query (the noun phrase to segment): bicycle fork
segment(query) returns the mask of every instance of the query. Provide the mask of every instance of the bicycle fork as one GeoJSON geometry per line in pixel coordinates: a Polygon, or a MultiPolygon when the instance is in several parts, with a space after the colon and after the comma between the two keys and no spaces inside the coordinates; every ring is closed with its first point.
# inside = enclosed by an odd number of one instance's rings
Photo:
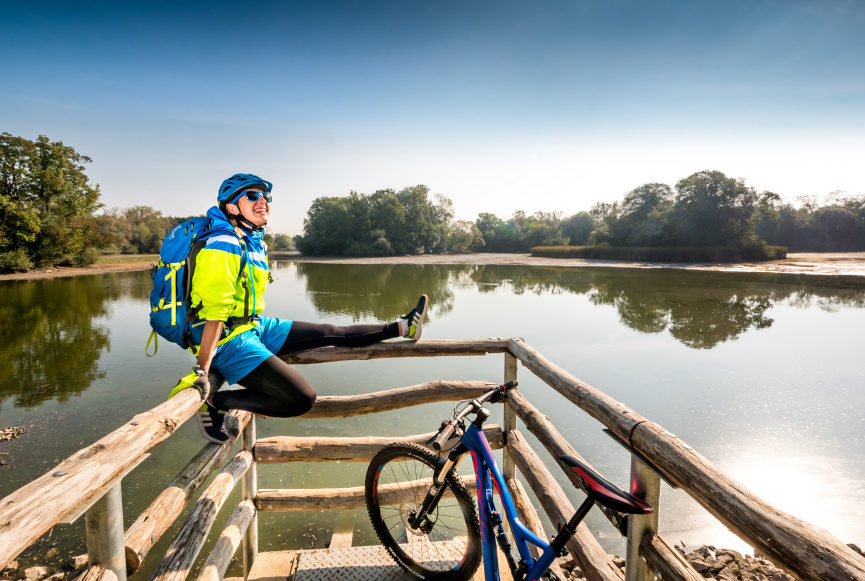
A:
{"type": "Polygon", "coordinates": [[[445,481],[448,474],[454,466],[458,464],[465,450],[460,443],[449,453],[447,457],[437,470],[433,473],[433,482],[420,507],[415,514],[411,514],[408,520],[408,524],[416,530],[420,530],[425,533],[429,533],[432,523],[428,516],[430,512],[434,510],[440,500],[444,490],[445,481]]]}

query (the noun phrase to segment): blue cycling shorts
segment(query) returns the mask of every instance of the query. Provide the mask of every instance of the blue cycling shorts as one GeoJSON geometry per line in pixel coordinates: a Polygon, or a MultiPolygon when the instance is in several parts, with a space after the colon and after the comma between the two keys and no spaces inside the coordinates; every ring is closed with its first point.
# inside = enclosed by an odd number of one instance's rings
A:
{"type": "Polygon", "coordinates": [[[229,385],[234,384],[247,375],[265,360],[271,356],[276,354],[283,344],[290,331],[293,321],[270,317],[262,316],[256,319],[258,324],[253,328],[241,334],[218,347],[211,366],[223,375],[229,385]]]}

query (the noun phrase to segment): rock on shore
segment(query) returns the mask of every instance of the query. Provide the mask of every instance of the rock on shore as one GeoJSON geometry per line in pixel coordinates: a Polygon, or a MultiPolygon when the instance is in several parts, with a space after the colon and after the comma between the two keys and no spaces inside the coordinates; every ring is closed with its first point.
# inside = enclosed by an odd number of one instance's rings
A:
{"type": "MultiPolygon", "coordinates": [[[[717,549],[713,546],[707,545],[687,553],[684,548],[680,546],[675,547],[704,578],[722,581],[795,581],[794,577],[777,567],[770,561],[758,555],[753,556],[740,554],[736,551],[728,549],[717,549]]],[[[576,561],[572,560],[563,565],[569,579],[576,580],[585,578],[576,561]]],[[[625,560],[614,555],[613,562],[624,572],[625,560]]],[[[865,555],[859,547],[853,544],[847,545],[861,554],[865,555]]]]}

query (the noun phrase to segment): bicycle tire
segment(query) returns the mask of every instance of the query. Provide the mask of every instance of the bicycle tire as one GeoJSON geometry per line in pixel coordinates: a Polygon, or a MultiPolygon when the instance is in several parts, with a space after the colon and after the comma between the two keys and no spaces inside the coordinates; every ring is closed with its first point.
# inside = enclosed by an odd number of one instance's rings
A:
{"type": "Polygon", "coordinates": [[[431,529],[426,532],[410,527],[407,516],[422,503],[431,483],[431,478],[439,459],[433,452],[418,445],[397,443],[385,446],[373,458],[368,467],[365,482],[365,493],[367,508],[374,530],[383,545],[398,565],[418,579],[431,580],[464,581],[470,579],[482,561],[478,513],[472,497],[456,472],[452,470],[445,479],[445,491],[431,518],[431,529]],[[415,487],[407,484],[425,479],[430,480],[415,487]]]}

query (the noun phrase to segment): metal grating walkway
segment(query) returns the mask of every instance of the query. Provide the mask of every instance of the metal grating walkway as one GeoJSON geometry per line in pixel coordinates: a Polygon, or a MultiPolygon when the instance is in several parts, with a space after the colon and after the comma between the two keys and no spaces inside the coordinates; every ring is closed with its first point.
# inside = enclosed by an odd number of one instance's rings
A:
{"type": "MultiPolygon", "coordinates": [[[[414,579],[397,566],[382,546],[359,546],[355,547],[292,551],[268,552],[259,554],[250,573],[248,581],[401,581],[414,579]]],[[[484,581],[483,566],[473,576],[473,580],[484,581]]],[[[506,572],[502,572],[502,580],[511,578],[506,572]]]]}

